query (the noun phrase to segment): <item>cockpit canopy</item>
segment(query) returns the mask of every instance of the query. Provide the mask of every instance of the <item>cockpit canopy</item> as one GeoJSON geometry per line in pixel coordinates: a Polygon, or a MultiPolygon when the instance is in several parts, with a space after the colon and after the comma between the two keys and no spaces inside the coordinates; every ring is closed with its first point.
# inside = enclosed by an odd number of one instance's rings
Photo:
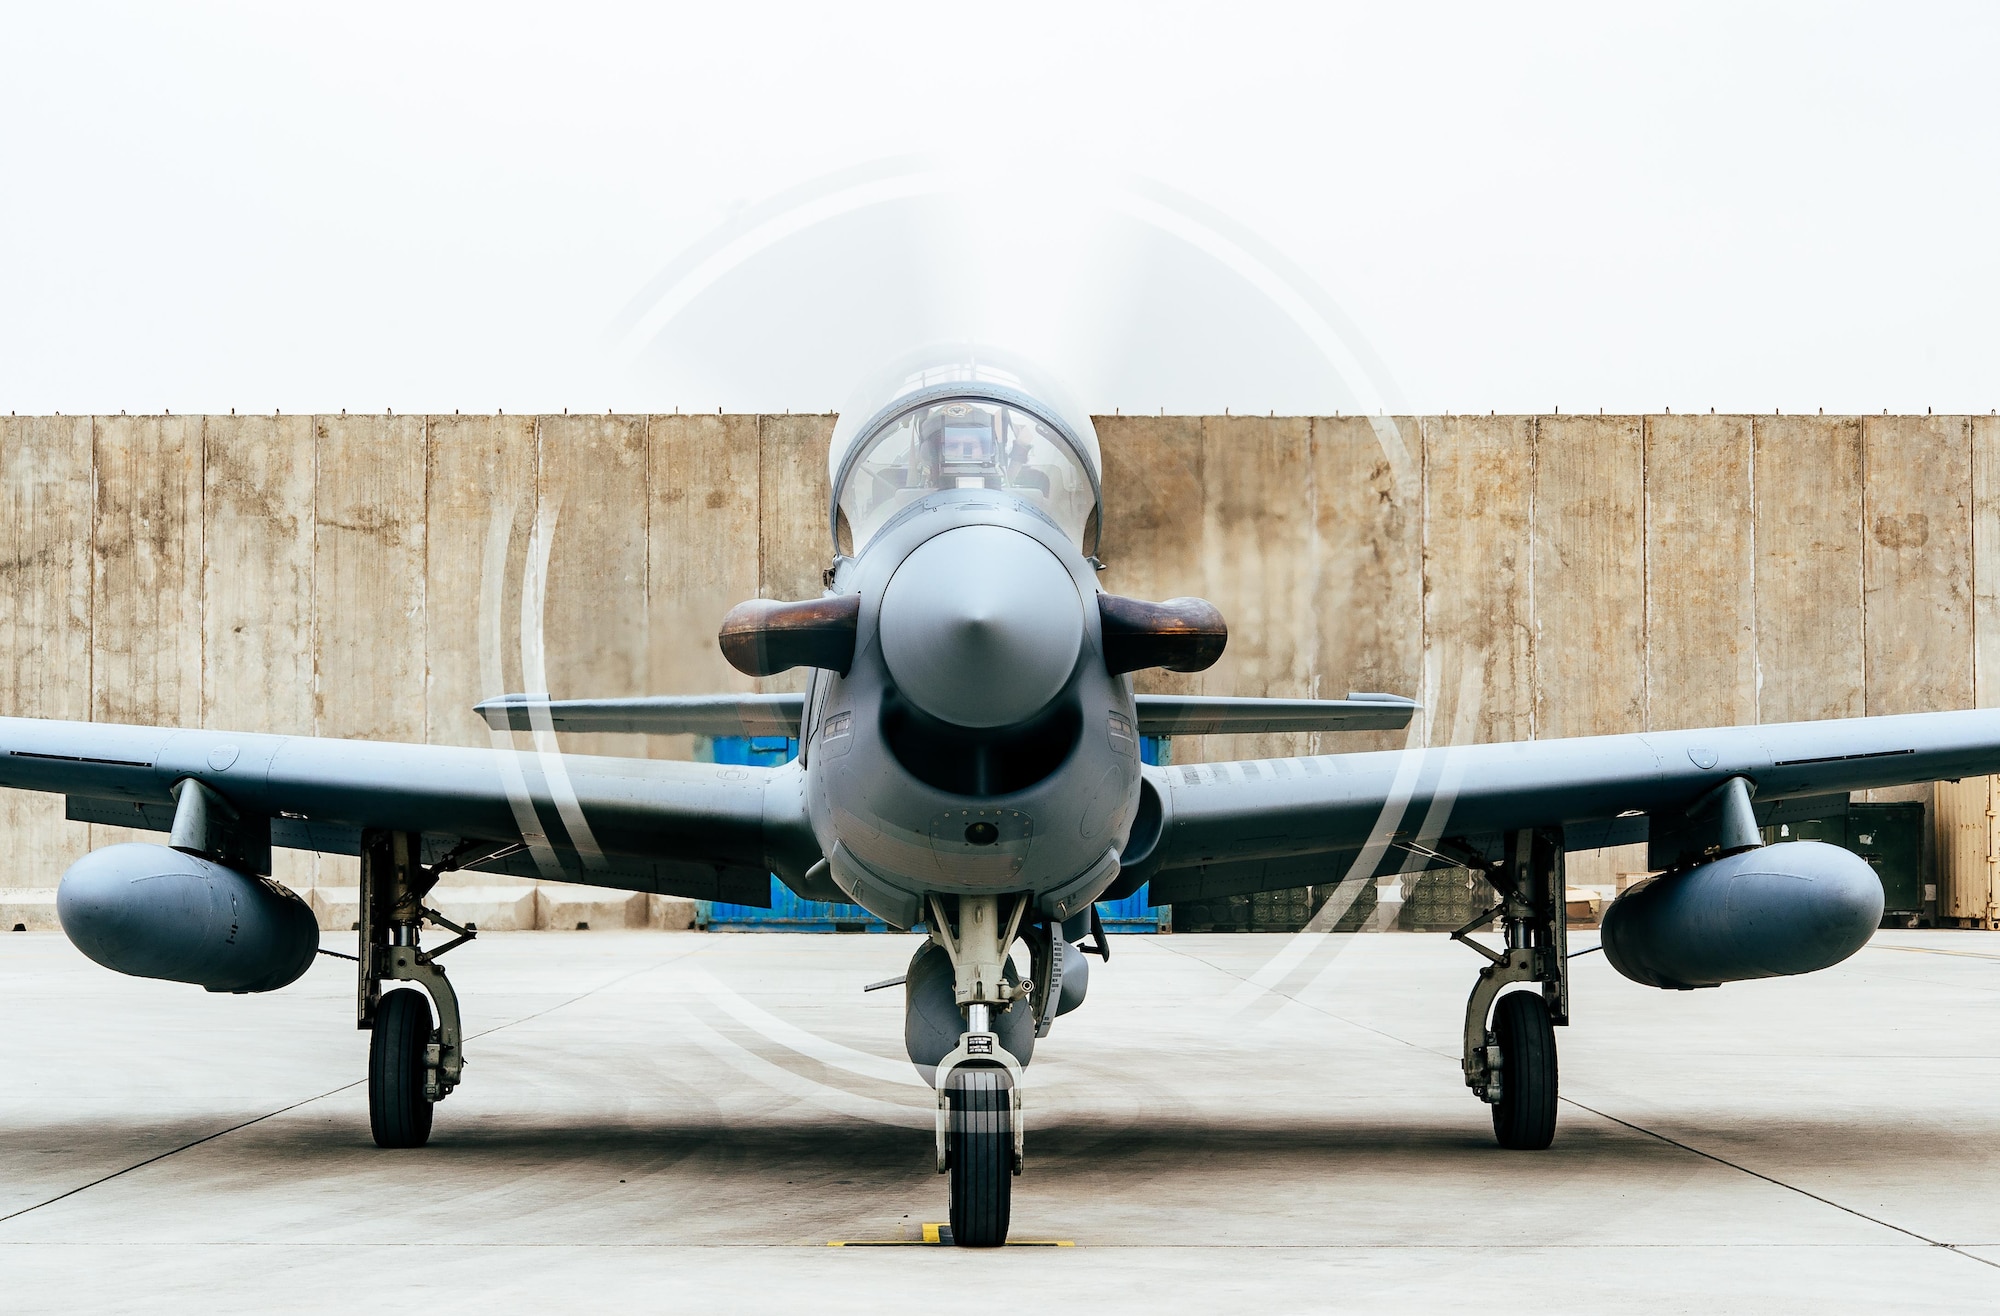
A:
{"type": "Polygon", "coordinates": [[[907,376],[889,404],[865,417],[844,415],[836,429],[832,454],[834,536],[858,552],[896,513],[936,491],[957,489],[1002,491],[1032,504],[1088,552],[1095,544],[1084,545],[1100,507],[1096,441],[1087,416],[1077,417],[1023,389],[1018,374],[983,364],[934,368],[907,376]]]}

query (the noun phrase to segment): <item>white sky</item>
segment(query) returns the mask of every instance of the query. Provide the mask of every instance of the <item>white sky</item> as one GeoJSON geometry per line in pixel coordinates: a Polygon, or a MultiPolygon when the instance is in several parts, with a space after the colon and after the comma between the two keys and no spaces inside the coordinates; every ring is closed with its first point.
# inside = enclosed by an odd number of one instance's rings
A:
{"type": "Polygon", "coordinates": [[[17,5],[0,11],[0,404],[12,410],[832,409],[891,350],[943,332],[1019,339],[1101,409],[1326,409],[1370,394],[1415,409],[1989,410],[2000,405],[2000,6],[1597,6],[1564,9],[1275,6],[519,6],[17,5]],[[622,326],[659,302],[656,276],[721,225],[813,180],[908,156],[961,171],[949,195],[907,197],[804,222],[738,260],[638,342],[622,326]],[[1103,192],[1157,185],[1296,263],[1352,327],[1344,346],[1382,364],[1336,372],[1263,286],[1144,217],[1106,209],[1103,192]]]}

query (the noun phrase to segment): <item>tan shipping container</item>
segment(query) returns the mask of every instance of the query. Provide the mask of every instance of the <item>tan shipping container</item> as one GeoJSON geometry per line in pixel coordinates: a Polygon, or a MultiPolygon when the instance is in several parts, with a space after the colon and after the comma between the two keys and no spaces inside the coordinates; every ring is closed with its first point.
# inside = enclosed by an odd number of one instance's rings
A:
{"type": "Polygon", "coordinates": [[[1938,919],[1989,929],[2000,927],[2000,833],[2000,778],[1983,776],[1936,783],[1933,815],[1939,868],[1938,919]]]}

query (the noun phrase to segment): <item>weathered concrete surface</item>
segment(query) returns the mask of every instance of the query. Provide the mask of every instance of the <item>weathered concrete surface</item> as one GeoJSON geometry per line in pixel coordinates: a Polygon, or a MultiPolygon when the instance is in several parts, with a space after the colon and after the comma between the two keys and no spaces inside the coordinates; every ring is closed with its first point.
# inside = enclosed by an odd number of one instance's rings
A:
{"type": "Polygon", "coordinates": [[[519,635],[523,572],[535,519],[537,476],[536,426],[532,417],[442,416],[430,420],[424,611],[427,733],[433,743],[486,747],[494,743],[491,731],[471,709],[481,698],[523,689],[519,635]]]}
{"type": "Polygon", "coordinates": [[[1431,745],[1527,739],[1534,735],[1535,630],[1532,617],[1532,549],[1529,532],[1534,484],[1534,420],[1530,417],[1449,417],[1424,420],[1426,526],[1424,567],[1425,715],[1431,745]]]}
{"type": "MultiPolygon", "coordinates": [[[[1316,697],[1340,697],[1350,692],[1412,693],[1422,689],[1423,630],[1410,620],[1423,616],[1423,447],[1420,422],[1413,418],[1315,418],[1312,431],[1317,573],[1313,609],[1317,626],[1313,678],[1316,697]]],[[[1376,732],[1342,736],[1329,734],[1314,737],[1317,752],[1400,748],[1410,738],[1406,732],[1376,732]]]]}
{"type": "Polygon", "coordinates": [[[1862,525],[1865,476],[1860,422],[1854,417],[1773,417],[1754,419],[1757,653],[1760,675],[1757,704],[1762,722],[1779,722],[1860,716],[1865,713],[1862,589],[1862,525]]]}
{"type": "Polygon", "coordinates": [[[1646,725],[1646,632],[1637,622],[1645,613],[1645,451],[1640,417],[1542,417],[1537,423],[1533,489],[1534,734],[1545,738],[1610,734],[1646,725]]]}
{"type": "MultiPolygon", "coordinates": [[[[1143,690],[1332,695],[1369,688],[1421,695],[1428,707],[1417,733],[1435,743],[1991,704],[2000,658],[2000,421],[1961,417],[1113,417],[1098,419],[1106,459],[1105,588],[1146,598],[1205,592],[1232,622],[1230,653],[1210,674],[1141,676],[1143,690]]],[[[359,416],[8,418],[0,422],[0,699],[12,713],[184,722],[256,730],[494,743],[469,706],[484,696],[546,683],[557,696],[749,688],[714,648],[715,622],[743,597],[812,597],[827,559],[825,452],[832,416],[359,416]],[[545,547],[547,589],[523,628],[545,547]]],[[[0,884],[47,890],[82,846],[115,833],[62,824],[57,800],[0,800],[0,834],[11,842],[0,884]]],[[[1291,749],[1381,748],[1405,738],[1381,735],[1177,743],[1179,761],[1291,749]]],[[[298,885],[352,883],[346,863],[285,857],[280,875],[298,885]]],[[[689,739],[571,744],[684,758],[689,739]]]]}
{"type": "MultiPolygon", "coordinates": [[[[1299,697],[1311,695],[1317,633],[1321,558],[1315,541],[1316,513],[1312,478],[1311,421],[1301,418],[1208,417],[1202,422],[1202,595],[1212,598],[1231,592],[1231,582],[1257,581],[1257,588],[1237,594],[1229,614],[1230,641],[1219,663],[1203,676],[1205,689],[1256,696],[1299,697]]],[[[1214,760],[1298,755],[1311,748],[1306,735],[1212,736],[1203,751],[1214,760]]]]}
{"type": "MultiPolygon", "coordinates": [[[[526,677],[527,688],[551,691],[586,690],[609,697],[642,695],[647,683],[648,601],[648,467],[646,416],[545,416],[540,422],[540,525],[546,538],[546,574],[539,618],[545,678],[526,677]]],[[[573,737],[575,752],[643,756],[648,750],[643,737],[590,735],[573,737]]],[[[524,634],[534,630],[524,613],[524,634]]]]}
{"type": "Polygon", "coordinates": [[[1863,547],[1868,713],[1888,714],[1971,706],[1973,693],[1971,453],[1968,422],[1962,417],[1867,417],[1862,423],[1867,479],[1863,547]]]}
{"type": "Polygon", "coordinates": [[[207,1311],[352,1310],[393,1287],[404,1304],[523,1310],[592,1306],[879,1312],[929,1306],[946,1284],[988,1287],[1014,1305],[1127,1310],[1458,1310],[1513,1312],[1973,1310],[1991,1308],[2000,1280],[2000,1129],[1990,1019],[2000,934],[1893,934],[1824,975],[1667,994],[1620,980],[1597,955],[1577,961],[1576,1025],[1560,1032],[1565,1101],[1555,1145],[1544,1153],[1502,1153],[1456,1069],[1458,1014],[1477,961],[1439,936],[1351,937],[1312,944],[1280,997],[1246,987],[1289,937],[1120,937],[1084,1008],[1060,1022],[1029,1070],[1027,1173],[1015,1183],[1015,1238],[1070,1240],[1063,1249],[827,1248],[829,1240],[901,1240],[944,1218],[944,1184],[930,1169],[929,1095],[900,1055],[900,1000],[858,988],[903,967],[906,938],[589,934],[481,939],[452,960],[472,1031],[466,1077],[424,1151],[384,1153],[369,1144],[349,965],[322,962],[299,985],[266,997],[231,997],[115,976],[85,962],[58,936],[17,935],[0,962],[0,993],[15,1006],[0,1099],[0,1248],[10,1312],[196,1305],[207,1311]]]}
{"type": "Polygon", "coordinates": [[[1651,416],[1646,418],[1648,726],[1656,730],[1757,722],[1754,523],[1751,424],[1745,417],[1651,416]]]}
{"type": "Polygon", "coordinates": [[[2000,417],[1972,417],[1970,423],[1971,483],[1974,561],[1973,574],[1975,649],[1975,701],[1978,707],[1991,707],[2000,702],[2000,417]]]}
{"type": "MultiPolygon", "coordinates": [[[[0,417],[0,706],[7,715],[76,719],[89,718],[93,562],[88,550],[94,527],[92,422],[85,417],[0,417]]],[[[52,888],[63,869],[88,850],[88,827],[66,822],[61,797],[0,790],[0,831],[12,860],[0,870],[0,886],[52,888]]],[[[18,911],[0,930],[25,921],[26,911],[18,911]]]]}
{"type": "MultiPolygon", "coordinates": [[[[750,690],[755,682],[735,671],[722,656],[716,638],[718,620],[735,604],[757,596],[760,585],[763,451],[755,416],[655,416],[650,420],[649,582],[648,691],[663,693],[691,693],[750,690]]],[[[677,757],[688,756],[690,737],[654,745],[655,754],[670,747],[677,757]]]]}

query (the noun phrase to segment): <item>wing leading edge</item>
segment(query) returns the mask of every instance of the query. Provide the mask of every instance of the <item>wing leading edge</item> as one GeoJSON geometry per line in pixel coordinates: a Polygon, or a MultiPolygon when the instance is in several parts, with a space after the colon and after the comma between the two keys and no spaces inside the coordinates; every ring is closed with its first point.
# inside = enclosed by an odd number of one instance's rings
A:
{"type": "Polygon", "coordinates": [[[1761,822],[1812,815],[1853,791],[2000,772],[2000,709],[1177,766],[1146,771],[1159,808],[1154,832],[1134,839],[1121,889],[1150,878],[1155,902],[1290,888],[1352,876],[1379,876],[1451,864],[1454,854],[1483,850],[1510,829],[1561,827],[1568,850],[1584,850],[1648,840],[1653,819],[1679,820],[1731,777],[1745,779],[1761,822]]]}

